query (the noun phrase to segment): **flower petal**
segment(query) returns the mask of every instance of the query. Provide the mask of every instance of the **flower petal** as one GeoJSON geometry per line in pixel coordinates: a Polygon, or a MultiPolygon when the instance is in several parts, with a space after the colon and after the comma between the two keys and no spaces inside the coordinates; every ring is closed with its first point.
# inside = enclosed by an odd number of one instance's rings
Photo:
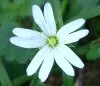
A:
{"type": "Polygon", "coordinates": [[[39,26],[43,32],[47,35],[50,34],[48,32],[48,28],[45,20],[43,14],[41,10],[37,5],[33,5],[32,10],[33,16],[35,21],[39,26]]]}
{"type": "Polygon", "coordinates": [[[45,45],[46,43],[47,42],[43,39],[39,39],[35,38],[33,39],[29,39],[17,37],[15,36],[16,37],[11,37],[10,40],[11,43],[17,46],[25,48],[39,48],[45,45]]]}
{"type": "Polygon", "coordinates": [[[85,29],[84,30],[80,30],[76,32],[74,32],[70,34],[66,35],[67,36],[59,39],[65,43],[63,44],[67,44],[79,41],[79,39],[80,39],[86,36],[87,34],[88,36],[89,31],[85,29]]]}
{"type": "Polygon", "coordinates": [[[87,34],[88,36],[89,31],[85,29],[83,30],[82,30],[75,32],[72,33],[67,36],[65,42],[66,40],[65,44],[67,44],[79,41],[79,39],[80,39],[86,36],[87,34]]]}
{"type": "Polygon", "coordinates": [[[46,54],[42,65],[39,72],[39,77],[43,83],[45,81],[49,75],[50,72],[53,65],[54,61],[53,53],[51,49],[49,51],[49,48],[46,52],[46,54]]]}
{"type": "Polygon", "coordinates": [[[47,37],[43,34],[39,32],[33,30],[21,28],[14,28],[12,32],[16,35],[23,38],[31,38],[35,37],[39,38],[43,38],[47,37]]]}
{"type": "Polygon", "coordinates": [[[54,54],[55,60],[59,67],[67,74],[71,76],[72,76],[76,75],[74,73],[74,71],[72,67],[68,61],[64,58],[61,52],[63,51],[60,50],[60,46],[59,49],[55,49],[54,54]]]}
{"type": "Polygon", "coordinates": [[[78,56],[68,47],[66,45],[62,45],[60,46],[61,50],[60,50],[62,55],[73,65],[79,68],[83,68],[84,66],[83,62],[82,62],[78,56]]]}
{"type": "Polygon", "coordinates": [[[85,22],[85,20],[81,18],[76,20],[75,20],[65,25],[58,31],[57,35],[63,38],[64,36],[65,38],[66,34],[68,34],[80,28],[85,22]]]}
{"type": "Polygon", "coordinates": [[[48,28],[50,32],[48,33],[54,35],[56,34],[56,25],[54,17],[52,8],[50,4],[51,3],[46,3],[44,7],[44,14],[46,22],[47,23],[49,28],[48,28]]]}
{"type": "Polygon", "coordinates": [[[45,52],[47,51],[48,47],[46,46],[44,46],[35,56],[31,62],[30,63],[26,70],[28,76],[30,76],[36,72],[41,64],[45,56],[45,52]]]}

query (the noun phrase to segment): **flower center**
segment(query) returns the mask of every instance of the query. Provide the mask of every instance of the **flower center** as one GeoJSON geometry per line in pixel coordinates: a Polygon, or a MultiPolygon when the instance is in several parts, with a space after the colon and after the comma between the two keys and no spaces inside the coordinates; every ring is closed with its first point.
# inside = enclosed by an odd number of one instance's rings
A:
{"type": "Polygon", "coordinates": [[[55,47],[58,43],[58,38],[55,36],[50,36],[49,38],[48,36],[47,42],[51,47],[55,47]]]}

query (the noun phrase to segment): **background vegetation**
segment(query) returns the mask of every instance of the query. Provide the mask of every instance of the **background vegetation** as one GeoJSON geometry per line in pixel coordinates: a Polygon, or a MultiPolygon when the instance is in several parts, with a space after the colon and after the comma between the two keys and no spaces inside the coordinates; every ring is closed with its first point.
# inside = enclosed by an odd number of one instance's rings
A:
{"type": "Polygon", "coordinates": [[[48,86],[61,86],[62,83],[62,86],[100,86],[100,38],[100,0],[0,0],[0,86],[48,86]],[[39,28],[34,22],[32,15],[32,5],[35,4],[39,5],[42,9],[46,2],[50,2],[53,8],[55,17],[57,24],[58,29],[61,27],[65,24],[73,20],[78,18],[82,18],[86,19],[86,23],[85,24],[82,28],[88,28],[90,32],[88,36],[82,39],[77,43],[72,44],[75,47],[71,47],[76,54],[82,59],[85,64],[85,68],[81,70],[76,68],[75,69],[76,73],[76,77],[71,77],[66,75],[55,65],[48,79],[45,83],[41,83],[36,74],[30,77],[26,76],[26,69],[29,63],[36,53],[37,53],[38,49],[26,49],[18,47],[17,47],[9,42],[9,38],[13,36],[12,31],[13,28],[17,27],[21,27],[26,28],[39,30],[39,28]]]}

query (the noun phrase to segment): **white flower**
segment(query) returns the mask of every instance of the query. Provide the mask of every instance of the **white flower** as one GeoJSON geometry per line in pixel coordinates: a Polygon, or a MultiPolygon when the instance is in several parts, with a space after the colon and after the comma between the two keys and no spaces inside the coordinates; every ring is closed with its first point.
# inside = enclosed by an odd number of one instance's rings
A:
{"type": "Polygon", "coordinates": [[[27,48],[41,48],[39,52],[38,52],[30,63],[26,71],[28,76],[29,76],[35,73],[38,69],[40,67],[39,76],[39,77],[43,83],[46,80],[49,74],[54,63],[54,59],[58,65],[65,73],[69,75],[74,76],[74,71],[72,66],[71,65],[71,64],[79,68],[83,68],[84,66],[83,62],[80,59],[69,47],[65,45],[71,43],[76,42],[80,39],[87,35],[89,31],[87,29],[76,31],[79,28],[85,23],[85,20],[81,18],[71,22],[65,25],[57,32],[56,25],[54,17],[52,8],[50,4],[51,3],[46,3],[44,7],[44,15],[41,10],[37,5],[33,5],[32,10],[33,13],[33,17],[35,21],[39,26],[43,32],[39,32],[32,30],[21,28],[15,28],[13,31],[13,32],[16,36],[10,38],[10,41],[11,43],[20,47],[27,48]],[[41,68],[40,66],[41,65],[41,68]]]}

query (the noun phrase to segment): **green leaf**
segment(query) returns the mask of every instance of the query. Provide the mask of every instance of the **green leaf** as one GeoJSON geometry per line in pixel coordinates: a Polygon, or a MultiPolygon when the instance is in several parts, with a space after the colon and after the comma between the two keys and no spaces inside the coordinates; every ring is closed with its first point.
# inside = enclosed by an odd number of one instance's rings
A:
{"type": "Polygon", "coordinates": [[[35,52],[34,54],[34,49],[27,49],[18,47],[10,43],[9,44],[7,47],[8,49],[5,50],[4,55],[6,60],[11,61],[15,60],[19,62],[20,63],[26,63],[27,60],[31,58],[33,58],[33,56],[37,53],[35,52]]]}
{"type": "Polygon", "coordinates": [[[94,41],[90,44],[89,52],[88,50],[86,57],[87,57],[87,60],[95,60],[99,58],[100,58],[100,39],[98,39],[94,41]]]}
{"type": "Polygon", "coordinates": [[[87,60],[95,60],[99,58],[100,58],[100,45],[97,47],[93,48],[88,51],[87,56],[87,60]],[[99,47],[99,48],[98,49],[98,47],[99,47]]]}
{"type": "Polygon", "coordinates": [[[100,15],[100,5],[97,6],[93,7],[92,7],[88,9],[84,9],[83,12],[82,10],[78,16],[79,17],[86,18],[84,19],[89,19],[100,15]]]}
{"type": "Polygon", "coordinates": [[[0,0],[2,10],[3,10],[2,14],[4,14],[2,15],[8,19],[13,19],[15,17],[19,17],[19,16],[23,17],[32,15],[32,5],[35,4],[42,5],[44,2],[44,0],[13,0],[11,3],[10,0],[5,1],[3,0],[1,2],[0,0]]]}
{"type": "Polygon", "coordinates": [[[81,5],[85,8],[90,8],[95,6],[98,5],[99,1],[100,0],[94,0],[96,1],[92,0],[81,0],[81,5]],[[90,4],[90,2],[91,2],[91,3],[90,4]]]}
{"type": "Polygon", "coordinates": [[[14,22],[12,24],[11,20],[9,24],[5,24],[3,27],[3,24],[1,28],[0,26],[0,45],[3,45],[1,46],[0,47],[0,55],[4,55],[2,54],[4,53],[7,48],[8,50],[7,46],[9,41],[9,39],[12,34],[11,33],[13,26],[16,26],[14,22]],[[9,26],[10,26],[10,27],[9,28],[9,26]]]}
{"type": "Polygon", "coordinates": [[[17,4],[17,7],[19,4],[18,11],[20,9],[20,14],[23,17],[23,16],[29,16],[32,15],[32,7],[33,5],[42,5],[44,3],[44,0],[25,0],[25,1],[24,0],[23,1],[22,0],[15,0],[15,2],[17,4]],[[20,4],[20,5],[19,5],[20,4]]]}
{"type": "Polygon", "coordinates": [[[78,46],[75,51],[77,51],[75,52],[79,55],[86,55],[87,51],[88,53],[89,48],[89,44],[82,46],[78,46]]]}
{"type": "Polygon", "coordinates": [[[3,64],[1,58],[0,60],[0,78],[1,86],[13,86],[11,81],[5,68],[3,64]]]}
{"type": "MultiPolygon", "coordinates": [[[[76,1],[71,0],[70,3],[71,3],[70,6],[70,10],[67,17],[69,18],[76,17],[74,16],[79,16],[78,19],[80,16],[79,15],[82,13],[82,14],[86,11],[84,10],[88,11],[87,10],[89,11],[88,14],[87,13],[88,12],[84,13],[88,15],[89,13],[91,15],[90,11],[89,10],[96,7],[99,2],[99,0],[94,0],[96,1],[92,0],[74,0],[76,1]]],[[[82,18],[83,18],[83,17],[82,16],[82,18]]]]}
{"type": "Polygon", "coordinates": [[[0,55],[5,57],[6,60],[11,61],[15,60],[19,62],[20,63],[25,63],[28,59],[32,59],[35,55],[38,50],[32,49],[27,49],[18,47],[10,43],[9,38],[10,40],[10,37],[14,36],[12,32],[12,30],[13,28],[18,26],[15,22],[11,22],[8,24],[9,23],[2,25],[2,27],[0,29],[0,34],[1,32],[0,36],[1,34],[0,39],[0,45],[2,45],[0,48],[0,55]]]}

